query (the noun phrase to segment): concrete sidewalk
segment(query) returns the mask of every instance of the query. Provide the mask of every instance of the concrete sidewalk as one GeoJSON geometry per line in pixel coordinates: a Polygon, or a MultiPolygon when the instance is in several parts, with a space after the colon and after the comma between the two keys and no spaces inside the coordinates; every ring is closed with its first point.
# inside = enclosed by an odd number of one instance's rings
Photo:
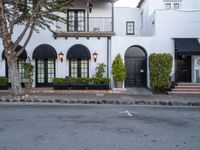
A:
{"type": "Polygon", "coordinates": [[[22,98],[23,97],[16,97],[8,96],[11,94],[8,92],[0,92],[0,103],[35,103],[64,104],[106,104],[127,105],[166,105],[170,106],[174,105],[191,106],[200,106],[200,96],[196,95],[165,95],[142,95],[120,94],[105,94],[99,93],[97,94],[79,93],[31,93],[22,98]]]}

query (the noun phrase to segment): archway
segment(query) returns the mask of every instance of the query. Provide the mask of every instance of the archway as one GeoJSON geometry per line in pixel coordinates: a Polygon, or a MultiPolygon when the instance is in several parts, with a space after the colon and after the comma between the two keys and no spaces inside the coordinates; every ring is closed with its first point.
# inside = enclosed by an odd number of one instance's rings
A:
{"type": "Polygon", "coordinates": [[[140,46],[132,46],[128,48],[125,54],[125,58],[126,74],[125,87],[146,87],[147,85],[147,54],[145,50],[140,46]]]}

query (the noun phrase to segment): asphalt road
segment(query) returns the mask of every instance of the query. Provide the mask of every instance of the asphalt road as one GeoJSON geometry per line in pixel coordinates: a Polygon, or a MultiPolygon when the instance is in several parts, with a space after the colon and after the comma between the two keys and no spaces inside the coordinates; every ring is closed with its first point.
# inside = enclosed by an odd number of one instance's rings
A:
{"type": "Polygon", "coordinates": [[[48,106],[41,106],[37,105],[33,106],[24,106],[0,105],[0,150],[200,150],[200,108],[182,107],[177,108],[175,107],[152,107],[130,106],[48,106]]]}

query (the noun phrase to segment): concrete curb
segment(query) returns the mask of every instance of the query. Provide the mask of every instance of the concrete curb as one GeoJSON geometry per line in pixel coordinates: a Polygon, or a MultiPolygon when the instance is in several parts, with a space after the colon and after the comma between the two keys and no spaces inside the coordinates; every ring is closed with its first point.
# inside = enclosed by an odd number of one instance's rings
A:
{"type": "Polygon", "coordinates": [[[14,104],[18,103],[25,104],[34,104],[32,103],[41,104],[62,104],[97,104],[102,105],[100,104],[121,105],[147,105],[170,106],[200,106],[200,101],[198,102],[189,102],[171,101],[149,101],[139,100],[135,101],[117,100],[105,100],[107,99],[101,100],[79,100],[75,99],[67,100],[69,99],[64,100],[54,99],[46,100],[30,99],[26,100],[22,99],[18,100],[4,99],[5,100],[0,99],[0,104],[3,103],[9,103],[14,104]]]}

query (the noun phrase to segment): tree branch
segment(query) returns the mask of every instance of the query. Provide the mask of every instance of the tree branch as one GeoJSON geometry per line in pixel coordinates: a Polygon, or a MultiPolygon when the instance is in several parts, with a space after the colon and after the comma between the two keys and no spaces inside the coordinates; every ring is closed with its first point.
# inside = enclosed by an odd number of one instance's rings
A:
{"type": "MultiPolygon", "coordinates": [[[[33,21],[34,18],[34,22],[36,20],[39,10],[40,6],[42,2],[42,0],[40,0],[37,4],[37,5],[34,10],[33,9],[32,15],[26,24],[24,29],[20,36],[18,38],[14,43],[14,45],[15,45],[13,49],[16,49],[20,42],[21,42],[30,26],[30,25],[33,21]]],[[[35,23],[32,24],[35,26],[35,23]]]]}
{"type": "Polygon", "coordinates": [[[16,18],[17,11],[19,0],[16,0],[15,6],[14,7],[13,14],[10,25],[10,35],[14,34],[13,33],[13,31],[15,20],[15,16],[16,18]]]}

